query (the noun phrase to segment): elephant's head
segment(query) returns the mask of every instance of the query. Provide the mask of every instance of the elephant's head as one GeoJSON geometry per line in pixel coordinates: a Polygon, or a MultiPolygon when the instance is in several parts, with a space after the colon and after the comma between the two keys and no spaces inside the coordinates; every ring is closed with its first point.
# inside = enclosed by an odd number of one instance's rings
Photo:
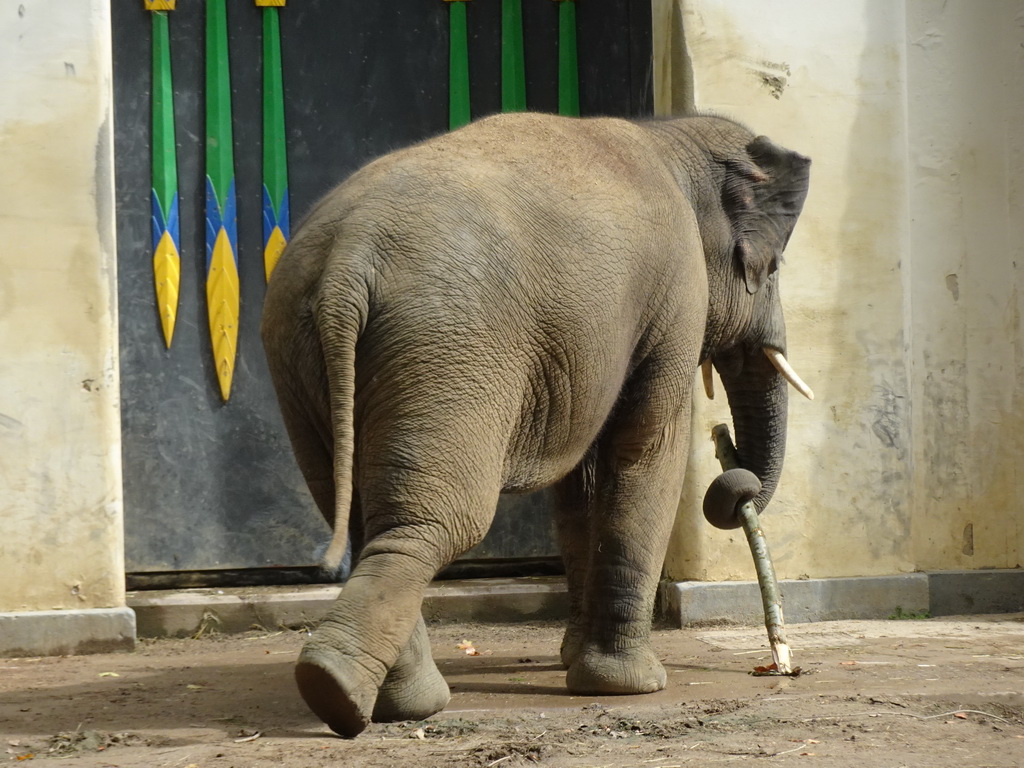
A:
{"type": "Polygon", "coordinates": [[[705,496],[704,509],[706,519],[719,528],[739,527],[738,509],[744,503],[752,500],[759,513],[767,506],[779,481],[785,450],[788,390],[787,381],[810,399],[812,393],[786,362],[786,336],[778,280],[783,251],[793,230],[807,194],[810,159],[780,147],[764,136],[755,136],[741,126],[723,119],[701,118],[709,122],[705,153],[710,173],[704,183],[710,187],[697,206],[709,277],[709,309],[702,358],[706,386],[710,381],[710,365],[717,369],[727,394],[734,425],[740,469],[728,470],[713,481],[705,496]]]}

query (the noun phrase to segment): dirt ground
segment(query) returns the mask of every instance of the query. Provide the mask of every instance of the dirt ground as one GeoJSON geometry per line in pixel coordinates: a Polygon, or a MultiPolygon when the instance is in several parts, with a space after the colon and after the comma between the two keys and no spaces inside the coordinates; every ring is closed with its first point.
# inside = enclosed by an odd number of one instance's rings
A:
{"type": "Polygon", "coordinates": [[[835,622],[789,626],[789,639],[802,674],[797,678],[755,677],[749,671],[770,661],[763,627],[725,627],[656,631],[655,642],[669,673],[669,688],[657,694],[627,697],[577,697],[566,694],[556,654],[561,632],[557,625],[442,625],[430,627],[435,654],[454,694],[448,709],[424,722],[374,725],[353,741],[335,737],[307,711],[292,681],[292,665],[305,633],[284,631],[144,642],[131,654],[0,660],[0,755],[13,763],[80,766],[144,766],[148,768],[382,766],[509,768],[522,765],[669,768],[692,765],[714,766],[762,760],[831,767],[1016,767],[1024,765],[1024,615],[874,622],[835,622]],[[467,655],[462,643],[468,640],[481,655],[467,655]]]}

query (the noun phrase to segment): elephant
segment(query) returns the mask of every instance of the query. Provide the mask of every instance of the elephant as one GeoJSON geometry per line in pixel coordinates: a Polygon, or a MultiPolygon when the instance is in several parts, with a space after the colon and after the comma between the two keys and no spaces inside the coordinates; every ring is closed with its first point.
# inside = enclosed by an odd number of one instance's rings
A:
{"type": "Polygon", "coordinates": [[[421,607],[425,589],[440,569],[480,541],[488,530],[500,495],[552,487],[555,527],[566,572],[569,612],[560,654],[569,691],[578,694],[635,694],[663,689],[667,676],[650,643],[656,593],[686,469],[693,392],[699,366],[716,366],[730,402],[741,465],[713,481],[704,512],[717,526],[735,526],[738,506],[750,500],[763,511],[779,481],[785,445],[788,382],[806,387],[785,361],[786,339],[778,283],[780,261],[807,195],[810,160],[726,118],[702,115],[665,119],[576,118],[513,112],[487,118],[376,159],[358,170],[315,205],[283,252],[267,288],[260,333],[287,434],[314,501],[334,531],[323,562],[336,567],[350,542],[357,558],[349,580],[298,656],[294,676],[306,705],[334,732],[352,738],[374,721],[422,719],[445,708],[450,691],[432,659],[421,607]]]}

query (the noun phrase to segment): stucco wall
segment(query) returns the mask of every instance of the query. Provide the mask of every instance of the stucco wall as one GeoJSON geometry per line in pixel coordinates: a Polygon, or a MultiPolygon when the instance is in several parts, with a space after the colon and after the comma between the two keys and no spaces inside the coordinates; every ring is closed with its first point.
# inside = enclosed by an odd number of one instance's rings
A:
{"type": "MultiPolygon", "coordinates": [[[[812,190],[782,271],[791,360],[817,392],[814,403],[793,397],[789,456],[783,482],[766,522],[781,577],[887,574],[912,570],[1019,566],[1024,548],[1019,461],[1024,441],[1017,394],[1024,379],[1018,265],[1024,257],[1021,174],[1024,158],[1024,2],[956,3],[929,1],[685,0],[673,22],[672,5],[663,3],[655,15],[661,47],[674,46],[674,58],[657,62],[659,98],[726,113],[814,158],[812,190]]],[[[124,605],[113,225],[108,7],[104,0],[0,0],[0,340],[0,522],[0,613],[105,609],[124,605]]],[[[707,436],[712,425],[728,417],[724,397],[696,406],[691,467],[667,569],[672,578],[750,579],[749,556],[740,535],[712,530],[696,511],[705,486],[718,471],[707,436]]]]}
{"type": "MultiPolygon", "coordinates": [[[[810,0],[685,0],[681,3],[685,56],[654,70],[676,78],[685,59],[691,68],[696,108],[727,114],[813,158],[811,191],[781,272],[788,327],[789,359],[816,391],[815,402],[791,397],[789,449],[784,477],[765,521],[781,578],[875,575],[923,569],[1012,567],[1022,562],[1022,540],[1016,457],[1022,447],[1014,394],[1021,376],[1016,267],[1023,241],[1017,182],[1021,161],[1023,3],[858,2],[820,3],[810,0]]],[[[713,424],[729,420],[724,395],[712,403],[698,397],[690,471],[666,571],[675,579],[750,579],[753,573],[743,535],[712,530],[698,513],[703,490],[718,470],[707,436],[713,424]]],[[[664,111],[681,91],[663,83],[657,91],[664,111]]]]}
{"type": "Polygon", "coordinates": [[[0,0],[0,333],[0,571],[0,612],[110,608],[124,605],[119,415],[118,401],[110,61],[108,6],[103,0],[0,0]]]}
{"type": "Polygon", "coordinates": [[[1020,269],[1024,267],[1024,198],[1020,184],[1024,167],[1024,2],[946,3],[935,0],[908,4],[907,51],[911,254],[911,345],[915,483],[915,562],[922,569],[1012,567],[1024,563],[1024,517],[1021,500],[1022,427],[1020,388],[1022,382],[1020,269]]]}

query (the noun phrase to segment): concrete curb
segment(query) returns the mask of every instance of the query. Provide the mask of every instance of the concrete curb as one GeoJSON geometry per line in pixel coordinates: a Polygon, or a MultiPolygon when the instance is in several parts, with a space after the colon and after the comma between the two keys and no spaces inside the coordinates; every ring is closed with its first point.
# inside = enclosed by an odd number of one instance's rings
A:
{"type": "MultiPolygon", "coordinates": [[[[881,576],[780,581],[786,622],[796,623],[848,619],[886,619],[900,610],[905,614],[926,612],[932,616],[1024,612],[1024,569],[990,569],[970,571],[941,571],[881,576]]],[[[663,614],[674,627],[706,623],[762,623],[763,616],[757,582],[685,582],[663,583],[660,596],[663,614]]]]}
{"type": "Polygon", "coordinates": [[[930,611],[933,616],[971,614],[1024,612],[1024,569],[993,569],[969,571],[943,571],[929,573],[930,611]]]}
{"type": "MultiPolygon", "coordinates": [[[[272,629],[313,627],[327,612],[341,590],[341,586],[305,586],[141,591],[127,593],[128,606],[136,612],[139,637],[184,637],[210,632],[234,633],[256,628],[272,629]]],[[[424,616],[429,621],[461,621],[506,622],[565,618],[568,602],[564,579],[556,577],[482,579],[436,582],[428,588],[424,601],[424,616]]]]}
{"type": "MultiPolygon", "coordinates": [[[[794,580],[782,580],[779,585],[782,594],[784,615],[787,622],[799,623],[845,619],[885,619],[899,608],[908,613],[929,611],[929,592],[928,577],[924,574],[902,574],[892,576],[794,580]]],[[[681,627],[695,624],[724,623],[758,624],[765,621],[757,582],[747,582],[679,582],[662,584],[661,596],[664,615],[672,625],[681,627]]]]}
{"type": "MultiPolygon", "coordinates": [[[[1024,569],[897,574],[886,576],[781,581],[786,622],[797,623],[846,619],[886,619],[900,609],[906,614],[930,612],[931,616],[1024,612],[1024,569]]],[[[136,612],[139,637],[183,637],[214,631],[227,633],[258,629],[313,627],[326,613],[341,589],[340,586],[274,587],[143,591],[128,593],[128,606],[136,612]]],[[[427,590],[423,612],[428,621],[510,622],[566,618],[568,602],[564,579],[555,577],[437,581],[427,590]]],[[[661,614],[674,626],[716,623],[760,624],[763,620],[757,582],[665,582],[660,593],[661,614]]]]}
{"type": "Polygon", "coordinates": [[[125,651],[130,651],[134,648],[136,636],[136,615],[129,607],[120,608],[11,612],[0,613],[0,657],[25,657],[71,655],[125,651]]]}
{"type": "Polygon", "coordinates": [[[156,590],[127,593],[127,604],[136,614],[138,637],[184,637],[215,633],[237,633],[256,628],[269,629],[285,628],[296,629],[315,626],[340,592],[340,587],[319,585],[300,587],[265,587],[156,590]]]}

